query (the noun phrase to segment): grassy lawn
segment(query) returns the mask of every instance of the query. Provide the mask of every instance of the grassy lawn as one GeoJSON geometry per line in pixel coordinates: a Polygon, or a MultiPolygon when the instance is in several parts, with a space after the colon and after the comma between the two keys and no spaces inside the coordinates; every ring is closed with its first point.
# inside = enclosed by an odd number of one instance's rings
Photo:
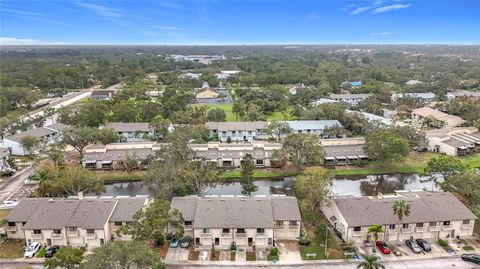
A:
{"type": "Polygon", "coordinates": [[[249,251],[247,251],[246,254],[246,261],[256,261],[256,256],[255,252],[249,251]]]}
{"type": "Polygon", "coordinates": [[[0,209],[0,223],[4,220],[11,210],[12,209],[0,209]]]}
{"type": "Polygon", "coordinates": [[[23,240],[6,240],[0,243],[0,258],[16,258],[23,257],[25,245],[25,241],[23,240]]]}
{"type": "MultiPolygon", "coordinates": [[[[236,120],[235,114],[232,111],[233,103],[229,104],[225,103],[220,103],[218,104],[192,104],[192,106],[198,106],[196,107],[203,106],[208,107],[208,109],[212,109],[219,108],[225,111],[226,117],[226,121],[229,122],[235,122],[236,120]]],[[[267,121],[271,121],[275,120],[280,121],[286,120],[284,116],[281,112],[277,111],[276,111],[271,114],[267,116],[267,121]]],[[[288,112],[286,116],[287,117],[287,121],[288,120],[292,119],[292,116],[288,112]]],[[[288,111],[289,112],[293,109],[289,108],[288,111]]],[[[238,121],[242,121],[239,118],[238,121]]]]}
{"type": "MultiPolygon", "coordinates": [[[[392,164],[383,164],[375,162],[370,163],[367,167],[336,167],[336,175],[357,175],[380,174],[405,173],[423,173],[428,161],[434,157],[439,156],[439,154],[428,152],[423,153],[412,153],[403,160],[405,161],[392,164]]],[[[476,168],[480,167],[480,154],[476,154],[463,157],[456,157],[464,163],[468,165],[472,168],[476,168]]]]}
{"type": "Polygon", "coordinates": [[[38,258],[44,258],[47,250],[45,247],[42,247],[39,251],[37,255],[38,258]]]}
{"type": "Polygon", "coordinates": [[[123,182],[134,181],[141,181],[145,175],[146,171],[134,171],[129,174],[129,173],[122,171],[104,171],[100,172],[97,172],[97,176],[98,175],[100,179],[104,180],[105,183],[123,182]]]}

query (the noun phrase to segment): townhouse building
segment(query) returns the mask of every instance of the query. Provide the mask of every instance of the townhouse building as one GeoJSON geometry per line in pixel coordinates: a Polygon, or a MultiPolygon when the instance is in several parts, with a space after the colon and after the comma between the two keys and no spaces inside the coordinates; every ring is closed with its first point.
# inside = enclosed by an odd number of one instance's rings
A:
{"type": "Polygon", "coordinates": [[[462,118],[454,115],[450,115],[441,111],[427,107],[421,107],[423,108],[414,109],[411,113],[412,125],[416,127],[422,127],[428,117],[430,119],[436,122],[432,123],[437,126],[446,127],[454,127],[459,126],[465,122],[462,118]]]}
{"type": "Polygon", "coordinates": [[[333,227],[345,242],[352,241],[360,243],[367,239],[368,228],[373,225],[381,224],[384,232],[379,235],[381,240],[388,242],[395,241],[398,233],[401,240],[406,240],[411,238],[436,239],[454,238],[458,236],[464,238],[473,236],[474,228],[474,223],[477,218],[468,208],[451,193],[445,192],[405,191],[396,191],[395,195],[380,195],[376,197],[367,196],[357,197],[346,195],[335,196],[330,199],[330,203],[322,207],[322,211],[333,227]],[[393,212],[394,201],[405,200],[410,206],[410,214],[404,217],[399,224],[397,217],[393,212]]]}
{"type": "Polygon", "coordinates": [[[42,141],[48,144],[52,144],[61,140],[61,132],[69,126],[61,123],[55,123],[57,124],[50,125],[29,130],[13,135],[4,138],[4,147],[10,150],[11,154],[14,155],[24,156],[30,154],[27,149],[23,146],[22,141],[25,137],[30,137],[34,138],[39,141],[42,141]]]}
{"type": "Polygon", "coordinates": [[[13,239],[24,239],[29,246],[34,241],[49,246],[53,245],[83,247],[90,249],[100,246],[111,240],[129,240],[131,236],[119,236],[115,233],[121,226],[133,220],[133,215],[151,201],[147,196],[127,197],[85,197],[81,196],[62,199],[40,198],[25,198],[7,215],[7,237],[13,239]]]}
{"type": "Polygon", "coordinates": [[[356,105],[361,102],[368,98],[369,97],[373,95],[371,94],[330,94],[330,98],[333,100],[340,102],[343,102],[352,105],[356,105]]]}
{"type": "Polygon", "coordinates": [[[480,152],[480,131],[473,127],[451,127],[449,128],[435,129],[426,132],[426,137],[428,141],[428,149],[433,152],[442,153],[452,156],[462,156],[475,153],[480,152]]]}
{"type": "Polygon", "coordinates": [[[174,197],[171,203],[171,209],[181,211],[184,221],[184,234],[193,237],[194,248],[209,248],[213,247],[221,249],[229,249],[233,243],[239,248],[265,248],[273,246],[275,240],[297,240],[300,236],[300,229],[301,219],[297,199],[290,196],[255,196],[251,197],[237,196],[210,196],[204,197],[189,196],[185,197],[174,197]]]}
{"type": "Polygon", "coordinates": [[[121,137],[123,142],[143,141],[156,138],[156,133],[154,128],[150,127],[150,123],[138,122],[130,122],[126,123],[122,122],[110,122],[105,124],[103,128],[108,129],[112,129],[121,137]]]}

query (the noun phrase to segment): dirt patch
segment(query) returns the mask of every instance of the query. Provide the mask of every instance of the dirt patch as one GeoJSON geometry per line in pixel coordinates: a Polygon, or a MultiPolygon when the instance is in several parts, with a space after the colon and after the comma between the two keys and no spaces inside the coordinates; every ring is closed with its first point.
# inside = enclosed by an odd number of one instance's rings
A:
{"type": "Polygon", "coordinates": [[[199,253],[201,252],[197,251],[190,250],[188,257],[188,260],[197,261],[199,258],[199,253]]]}
{"type": "Polygon", "coordinates": [[[246,254],[246,261],[256,261],[256,256],[255,252],[249,251],[247,251],[246,254]]]}
{"type": "Polygon", "coordinates": [[[230,261],[235,261],[236,257],[236,254],[233,250],[230,254],[230,261]]]}
{"type": "Polygon", "coordinates": [[[219,261],[220,255],[220,251],[216,250],[217,251],[213,250],[215,251],[211,251],[210,260],[213,261],[219,261]]]}
{"type": "Polygon", "coordinates": [[[25,241],[23,240],[16,240],[6,239],[0,242],[0,258],[17,258],[22,257],[24,253],[25,241]]]}

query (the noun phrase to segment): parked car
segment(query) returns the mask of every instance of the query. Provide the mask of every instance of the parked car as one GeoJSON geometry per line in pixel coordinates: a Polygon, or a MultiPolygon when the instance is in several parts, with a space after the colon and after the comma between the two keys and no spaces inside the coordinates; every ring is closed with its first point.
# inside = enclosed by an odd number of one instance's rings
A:
{"type": "Polygon", "coordinates": [[[29,258],[33,258],[38,251],[40,250],[41,246],[41,244],[37,242],[32,242],[25,250],[24,257],[29,258]]]}
{"type": "Polygon", "coordinates": [[[54,256],[55,254],[56,253],[57,253],[60,248],[60,246],[56,245],[49,247],[46,252],[45,255],[46,258],[50,258],[54,256]]]}
{"type": "Polygon", "coordinates": [[[19,202],[15,200],[7,200],[3,202],[0,205],[0,209],[11,209],[17,206],[19,202]]]}
{"type": "Polygon", "coordinates": [[[175,238],[172,238],[170,245],[171,248],[177,248],[179,244],[179,240],[174,237],[175,238]]]}
{"type": "Polygon", "coordinates": [[[420,246],[420,248],[427,252],[431,251],[431,247],[429,243],[426,240],[422,239],[415,239],[416,243],[420,246]]]}
{"type": "Polygon", "coordinates": [[[388,246],[384,241],[377,241],[376,244],[377,248],[384,254],[390,254],[391,252],[391,251],[388,246]]]}
{"type": "Polygon", "coordinates": [[[480,264],[480,255],[478,254],[462,254],[462,257],[461,255],[462,260],[470,262],[477,264],[480,264]]]}
{"type": "Polygon", "coordinates": [[[415,254],[418,254],[422,252],[422,250],[417,243],[413,240],[406,240],[405,243],[415,254]]]}
{"type": "Polygon", "coordinates": [[[190,245],[192,238],[189,236],[185,236],[180,242],[180,247],[183,248],[188,248],[190,245]]]}
{"type": "Polygon", "coordinates": [[[413,149],[418,152],[424,152],[428,151],[428,148],[424,146],[417,146],[419,147],[414,147],[413,149]]]}

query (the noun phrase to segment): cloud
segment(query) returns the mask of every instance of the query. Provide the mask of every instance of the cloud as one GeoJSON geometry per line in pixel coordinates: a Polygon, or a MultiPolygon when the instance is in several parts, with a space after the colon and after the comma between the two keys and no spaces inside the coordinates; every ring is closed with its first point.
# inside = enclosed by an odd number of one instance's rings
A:
{"type": "Polygon", "coordinates": [[[412,5],[410,4],[395,4],[393,5],[385,6],[377,8],[375,8],[371,13],[373,14],[377,14],[392,11],[409,8],[412,5]]]}
{"type": "Polygon", "coordinates": [[[386,36],[391,35],[391,32],[372,32],[371,35],[374,36],[386,36]]]}
{"type": "Polygon", "coordinates": [[[350,14],[354,15],[362,13],[367,11],[373,8],[370,6],[366,6],[364,7],[360,7],[355,9],[350,12],[350,14]]]}
{"type": "Polygon", "coordinates": [[[67,45],[70,43],[62,42],[56,42],[44,41],[33,39],[22,39],[11,37],[0,37],[0,44],[1,46],[14,45],[67,45]]]}
{"type": "Polygon", "coordinates": [[[308,14],[307,18],[312,20],[316,20],[321,19],[321,16],[315,13],[312,13],[308,14]]]}
{"type": "Polygon", "coordinates": [[[123,18],[124,16],[122,13],[112,8],[95,4],[83,3],[75,3],[78,5],[93,11],[99,15],[104,17],[117,19],[119,18],[123,18]]]}
{"type": "Polygon", "coordinates": [[[356,6],[355,4],[350,4],[340,9],[342,11],[347,11],[347,10],[356,6]]]}

